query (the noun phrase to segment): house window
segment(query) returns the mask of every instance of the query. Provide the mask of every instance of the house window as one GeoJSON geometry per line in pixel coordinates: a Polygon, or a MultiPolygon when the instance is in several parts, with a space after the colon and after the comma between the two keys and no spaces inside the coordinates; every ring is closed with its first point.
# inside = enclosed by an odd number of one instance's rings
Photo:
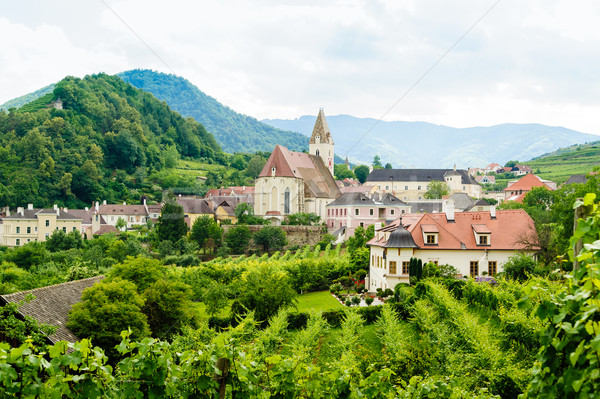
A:
{"type": "Polygon", "coordinates": [[[421,190],[421,186],[419,184],[418,189],[419,190],[421,190]]]}
{"type": "Polygon", "coordinates": [[[66,232],[66,227],[63,227],[62,229],[65,234],[66,232]]]}
{"type": "Polygon", "coordinates": [[[46,233],[45,236],[47,239],[49,237],[49,233],[46,233]]]}
{"type": "Polygon", "coordinates": [[[99,219],[99,217],[96,213],[95,217],[95,221],[98,221],[99,219]]]}
{"type": "MultiPolygon", "coordinates": [[[[38,229],[37,226],[35,226],[34,230],[37,234],[38,229]]],[[[36,239],[36,241],[37,241],[37,240],[36,239]]]]}
{"type": "Polygon", "coordinates": [[[405,190],[408,190],[408,186],[405,186],[405,190]]]}
{"type": "Polygon", "coordinates": [[[359,214],[359,210],[357,207],[355,210],[355,216],[358,216],[359,214]]]}
{"type": "Polygon", "coordinates": [[[433,261],[429,261],[432,263],[437,266],[438,266],[438,260],[431,260],[433,261]]]}
{"type": "Polygon", "coordinates": [[[404,275],[408,275],[409,273],[409,266],[410,262],[408,261],[403,261],[402,264],[402,274],[404,275]]]}
{"type": "Polygon", "coordinates": [[[364,223],[362,222],[360,222],[360,227],[364,227],[364,223]]]}
{"type": "Polygon", "coordinates": [[[16,228],[16,233],[19,234],[20,234],[20,228],[18,225],[16,228]]]}
{"type": "Polygon", "coordinates": [[[393,275],[395,275],[397,272],[397,262],[395,261],[390,261],[389,264],[389,273],[393,275]]]}
{"type": "Polygon", "coordinates": [[[374,210],[373,209],[369,209],[369,215],[372,216],[374,215],[374,210]]]}
{"type": "Polygon", "coordinates": [[[27,234],[31,234],[31,227],[27,226],[29,227],[26,228],[27,234]]]}
{"type": "Polygon", "coordinates": [[[375,257],[373,254],[371,257],[371,264],[374,265],[375,265],[375,257]]]}
{"type": "Polygon", "coordinates": [[[48,227],[49,227],[50,222],[48,221],[50,220],[46,220],[45,222],[45,226],[48,227]]]}
{"type": "Polygon", "coordinates": [[[20,245],[20,239],[17,238],[15,241],[15,245],[18,246],[20,245]]]}
{"type": "Polygon", "coordinates": [[[395,210],[393,209],[391,209],[390,212],[391,215],[394,215],[395,214],[395,210]]]}
{"type": "Polygon", "coordinates": [[[488,274],[491,276],[495,276],[497,272],[497,261],[489,261],[488,264],[488,274]]]}
{"type": "Polygon", "coordinates": [[[436,244],[436,238],[434,234],[427,234],[426,237],[426,243],[429,244],[436,244]]]}
{"type": "Polygon", "coordinates": [[[488,236],[486,235],[480,235],[479,238],[479,245],[489,245],[488,238],[488,236]]]}
{"type": "Polygon", "coordinates": [[[77,229],[78,228],[74,227],[73,226],[72,231],[77,231],[77,229]]]}
{"type": "Polygon", "coordinates": [[[477,277],[479,273],[478,266],[479,266],[479,262],[477,261],[470,261],[470,276],[473,277],[477,277]]]}

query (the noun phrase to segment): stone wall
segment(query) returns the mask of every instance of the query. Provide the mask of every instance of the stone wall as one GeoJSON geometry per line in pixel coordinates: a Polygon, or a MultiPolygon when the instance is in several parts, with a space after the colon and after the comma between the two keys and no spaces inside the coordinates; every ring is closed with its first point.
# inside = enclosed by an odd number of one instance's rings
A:
{"type": "MultiPolygon", "coordinates": [[[[300,226],[280,225],[282,226],[277,226],[287,233],[288,244],[286,249],[297,245],[300,246],[307,245],[316,245],[321,240],[323,233],[322,226],[300,226]]],[[[252,234],[266,226],[262,225],[247,225],[252,234]]],[[[237,226],[231,225],[222,225],[225,234],[230,229],[237,226]]]]}

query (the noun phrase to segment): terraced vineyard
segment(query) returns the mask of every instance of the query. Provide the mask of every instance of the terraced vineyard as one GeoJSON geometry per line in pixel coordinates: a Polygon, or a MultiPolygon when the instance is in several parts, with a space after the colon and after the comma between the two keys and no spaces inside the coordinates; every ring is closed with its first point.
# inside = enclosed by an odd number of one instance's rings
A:
{"type": "Polygon", "coordinates": [[[595,142],[582,145],[573,146],[550,153],[526,162],[527,165],[531,166],[536,174],[545,179],[553,180],[560,184],[566,181],[572,174],[586,174],[592,171],[594,167],[600,166],[600,141],[595,142]]]}

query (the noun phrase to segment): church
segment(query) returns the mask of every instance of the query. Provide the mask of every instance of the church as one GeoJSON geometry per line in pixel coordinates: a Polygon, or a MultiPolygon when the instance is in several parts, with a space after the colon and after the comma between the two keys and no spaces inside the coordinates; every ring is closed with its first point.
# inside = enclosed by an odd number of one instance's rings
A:
{"type": "Polygon", "coordinates": [[[309,153],[291,151],[280,145],[276,146],[256,181],[254,197],[254,213],[280,223],[287,215],[300,212],[315,213],[324,221],[326,216],[326,205],[341,195],[333,177],[334,171],[334,142],[322,109],[320,108],[309,143],[309,153]]]}

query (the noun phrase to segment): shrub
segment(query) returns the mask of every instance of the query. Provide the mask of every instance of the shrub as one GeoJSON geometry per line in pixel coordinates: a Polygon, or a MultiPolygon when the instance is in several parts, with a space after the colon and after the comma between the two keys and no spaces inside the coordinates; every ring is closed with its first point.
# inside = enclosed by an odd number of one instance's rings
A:
{"type": "Polygon", "coordinates": [[[510,257],[504,265],[504,273],[507,278],[516,280],[521,282],[526,280],[529,274],[533,273],[536,263],[532,258],[525,254],[521,253],[510,257]]]}
{"type": "Polygon", "coordinates": [[[374,299],[373,297],[368,296],[365,298],[365,302],[367,306],[369,306],[373,303],[374,299]]]}
{"type": "Polygon", "coordinates": [[[361,301],[360,297],[358,296],[353,296],[351,300],[352,304],[357,305],[359,305],[361,301]]]}
{"type": "MultiPolygon", "coordinates": [[[[377,321],[381,314],[383,308],[382,304],[378,306],[362,307],[355,309],[361,316],[366,324],[371,324],[377,321]]],[[[371,299],[371,303],[373,300],[373,298],[369,297],[365,299],[371,299]]]]}
{"type": "Polygon", "coordinates": [[[345,305],[348,307],[350,307],[352,303],[351,302],[351,301],[348,297],[345,302],[345,305]]]}
{"type": "Polygon", "coordinates": [[[309,314],[305,312],[289,312],[287,315],[288,329],[293,330],[301,329],[306,327],[309,318],[309,314]]]}

